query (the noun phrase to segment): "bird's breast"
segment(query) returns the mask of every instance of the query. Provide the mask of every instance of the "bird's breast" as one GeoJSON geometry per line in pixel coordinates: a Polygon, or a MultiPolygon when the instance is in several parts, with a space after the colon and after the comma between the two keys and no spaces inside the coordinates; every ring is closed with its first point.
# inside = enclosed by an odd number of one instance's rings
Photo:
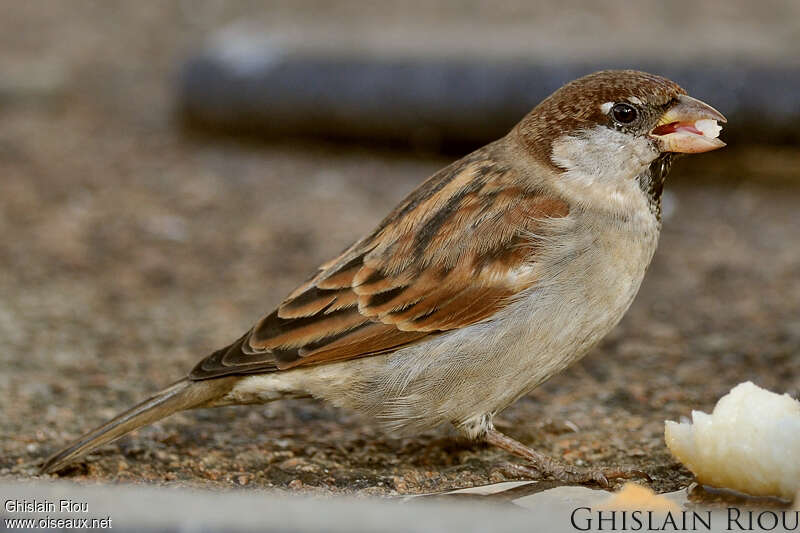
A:
{"type": "Polygon", "coordinates": [[[554,238],[559,242],[537,264],[540,282],[497,320],[508,330],[508,337],[516,340],[513,349],[524,367],[521,371],[528,379],[524,388],[532,388],[581,357],[607,334],[621,320],[638,291],[657,245],[660,224],[644,206],[643,211],[635,217],[610,223],[591,213],[581,213],[565,223],[562,234],[554,238]]]}

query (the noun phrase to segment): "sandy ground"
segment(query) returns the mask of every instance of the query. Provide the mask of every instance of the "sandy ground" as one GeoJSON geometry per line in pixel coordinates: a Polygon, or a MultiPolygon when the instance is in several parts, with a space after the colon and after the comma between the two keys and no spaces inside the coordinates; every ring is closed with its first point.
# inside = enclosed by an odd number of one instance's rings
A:
{"type": "MultiPolygon", "coordinates": [[[[170,74],[178,58],[204,31],[248,10],[246,4],[177,4],[165,11],[159,4],[83,4],[4,3],[0,17],[0,63],[20,75],[0,84],[0,365],[0,477],[19,480],[31,476],[31,465],[63,443],[182,376],[201,357],[238,336],[322,262],[363,233],[443,160],[363,148],[287,145],[244,145],[183,139],[170,123],[170,74]]],[[[674,490],[688,484],[691,476],[670,457],[663,443],[663,420],[688,416],[693,408],[707,410],[734,385],[747,379],[777,391],[800,395],[800,214],[800,155],[793,149],[763,149],[731,145],[724,154],[686,160],[675,168],[662,243],[638,299],[620,326],[591,355],[505,411],[496,424],[511,435],[550,454],[578,464],[630,464],[649,472],[656,490],[674,490]]],[[[213,487],[252,486],[329,493],[387,494],[435,491],[505,479],[495,466],[508,458],[501,452],[457,440],[446,427],[406,440],[385,435],[371,421],[310,401],[287,401],[261,407],[229,408],[180,414],[105,448],[63,475],[80,482],[134,482],[213,487]]]]}

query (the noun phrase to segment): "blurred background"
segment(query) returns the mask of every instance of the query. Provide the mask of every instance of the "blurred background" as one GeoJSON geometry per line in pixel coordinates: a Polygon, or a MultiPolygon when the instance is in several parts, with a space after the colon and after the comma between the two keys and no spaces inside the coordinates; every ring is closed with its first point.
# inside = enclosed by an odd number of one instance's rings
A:
{"type": "MultiPolygon", "coordinates": [[[[425,177],[467,150],[497,137],[554,88],[582,74],[608,67],[642,68],[670,77],[729,116],[725,150],[680,161],[670,176],[661,245],[639,296],[624,321],[591,355],[503,413],[497,426],[537,449],[577,464],[632,464],[652,475],[657,490],[676,490],[692,479],[663,446],[663,421],[708,409],[735,384],[748,379],[777,392],[800,393],[800,156],[796,126],[800,117],[800,3],[791,1],[625,2],[529,1],[289,1],[61,2],[0,0],[0,374],[0,477],[29,478],[33,464],[60,445],[185,374],[198,359],[234,339],[323,262],[366,232],[425,177]]],[[[427,492],[503,480],[493,466],[504,454],[457,440],[446,427],[406,440],[384,434],[371,421],[308,400],[180,414],[105,448],[63,475],[79,481],[128,481],[201,486],[254,486],[320,492],[379,494],[427,492]]]]}

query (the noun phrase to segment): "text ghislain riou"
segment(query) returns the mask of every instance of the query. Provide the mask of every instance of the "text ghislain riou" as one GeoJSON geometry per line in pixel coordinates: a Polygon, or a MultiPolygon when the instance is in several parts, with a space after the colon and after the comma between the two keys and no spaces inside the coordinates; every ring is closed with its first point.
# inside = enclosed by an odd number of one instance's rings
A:
{"type": "Polygon", "coordinates": [[[32,499],[32,500],[23,499],[21,500],[9,499],[4,502],[4,510],[8,513],[52,513],[57,512],[84,513],[88,513],[88,503],[67,499],[61,499],[57,501],[32,499]]]}
{"type": "Polygon", "coordinates": [[[725,513],[713,513],[709,511],[693,511],[665,512],[634,510],[601,510],[588,507],[578,507],[572,511],[570,518],[572,527],[580,531],[712,531],[712,525],[716,531],[721,527],[728,531],[800,531],[800,511],[790,510],[744,510],[733,507],[727,508],[725,513]]]}

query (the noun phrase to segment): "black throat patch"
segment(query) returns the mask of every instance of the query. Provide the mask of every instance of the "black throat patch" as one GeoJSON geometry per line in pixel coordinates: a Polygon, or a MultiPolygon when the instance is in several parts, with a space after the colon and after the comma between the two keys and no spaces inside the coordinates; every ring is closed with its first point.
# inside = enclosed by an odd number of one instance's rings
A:
{"type": "Polygon", "coordinates": [[[650,166],[637,177],[641,191],[647,196],[650,209],[660,222],[661,220],[661,199],[665,180],[670,170],[675,154],[671,153],[664,153],[652,162],[650,166]]]}

